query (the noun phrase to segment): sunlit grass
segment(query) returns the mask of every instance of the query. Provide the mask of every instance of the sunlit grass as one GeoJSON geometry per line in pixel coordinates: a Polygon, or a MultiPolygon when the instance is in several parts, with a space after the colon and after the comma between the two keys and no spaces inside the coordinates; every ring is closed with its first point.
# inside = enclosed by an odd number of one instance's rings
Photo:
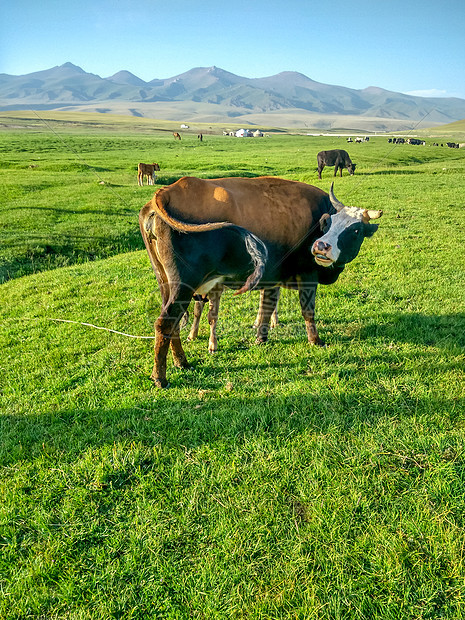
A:
{"type": "Polygon", "coordinates": [[[280,136],[250,141],[211,136],[200,146],[194,136],[180,145],[167,138],[127,135],[66,135],[79,158],[50,134],[1,133],[3,201],[0,209],[3,271],[0,343],[0,561],[0,618],[256,618],[375,619],[464,618],[465,576],[463,565],[464,469],[465,260],[460,250],[465,222],[463,199],[464,152],[408,146],[393,150],[383,137],[349,149],[358,165],[355,177],[336,178],[336,193],[344,202],[385,210],[378,231],[334,285],[318,289],[317,320],[326,348],[308,348],[295,291],[282,291],[279,325],[266,346],[255,347],[252,325],[258,302],[257,292],[238,298],[227,292],[222,299],[218,354],[207,355],[208,325],[204,320],[198,340],[185,346],[193,371],[179,371],[169,363],[170,390],[155,390],[149,378],[153,361],[152,342],[52,319],[83,322],[148,337],[161,298],[137,229],[137,212],[157,187],[137,188],[137,161],[159,161],[161,184],[185,175],[276,174],[330,188],[331,169],[317,182],[316,153],[323,148],[345,147],[341,139],[280,136]]]}

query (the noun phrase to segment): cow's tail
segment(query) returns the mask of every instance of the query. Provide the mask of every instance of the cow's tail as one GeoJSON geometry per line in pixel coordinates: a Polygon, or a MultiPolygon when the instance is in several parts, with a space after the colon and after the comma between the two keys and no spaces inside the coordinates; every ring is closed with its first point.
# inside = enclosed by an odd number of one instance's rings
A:
{"type": "MultiPolygon", "coordinates": [[[[173,217],[167,212],[166,207],[169,203],[169,198],[164,190],[162,189],[157,191],[152,200],[153,213],[150,217],[150,221],[153,222],[153,215],[157,215],[172,228],[180,232],[201,232],[210,231],[222,228],[234,226],[229,222],[214,222],[199,224],[184,222],[173,217]]],[[[149,223],[147,219],[147,224],[149,223]]]]}
{"type": "Polygon", "coordinates": [[[244,293],[255,288],[260,281],[264,273],[268,256],[268,252],[264,243],[254,234],[244,229],[240,229],[242,232],[246,249],[249,254],[254,267],[253,271],[249,276],[243,286],[239,290],[234,293],[236,295],[244,293]]]}

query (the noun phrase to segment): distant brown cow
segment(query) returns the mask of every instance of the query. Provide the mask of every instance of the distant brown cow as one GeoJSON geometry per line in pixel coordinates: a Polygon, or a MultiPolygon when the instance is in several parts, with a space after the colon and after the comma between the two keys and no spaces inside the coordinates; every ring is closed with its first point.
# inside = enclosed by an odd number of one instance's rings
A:
{"type": "Polygon", "coordinates": [[[156,178],[155,171],[160,171],[159,164],[154,162],[153,164],[149,164],[139,163],[138,166],[138,185],[143,186],[143,177],[147,176],[147,185],[153,185],[156,178]]]}
{"type": "Polygon", "coordinates": [[[178,132],[174,132],[173,135],[175,139],[181,140],[181,136],[178,132]]]}

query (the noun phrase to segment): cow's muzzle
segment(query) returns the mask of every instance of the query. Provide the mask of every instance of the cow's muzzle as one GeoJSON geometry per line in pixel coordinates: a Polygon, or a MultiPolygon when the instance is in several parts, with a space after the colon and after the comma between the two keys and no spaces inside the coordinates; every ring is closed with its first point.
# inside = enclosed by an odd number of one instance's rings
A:
{"type": "Polygon", "coordinates": [[[317,264],[324,266],[330,266],[334,261],[331,255],[332,246],[329,244],[321,240],[316,240],[313,245],[311,250],[317,264]]]}

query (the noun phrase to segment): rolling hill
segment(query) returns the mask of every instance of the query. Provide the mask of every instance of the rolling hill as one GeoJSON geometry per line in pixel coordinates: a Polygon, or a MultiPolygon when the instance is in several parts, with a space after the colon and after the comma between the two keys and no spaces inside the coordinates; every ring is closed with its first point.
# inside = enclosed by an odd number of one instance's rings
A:
{"type": "Polygon", "coordinates": [[[441,125],[465,118],[465,100],[456,98],[432,98],[416,97],[390,91],[377,87],[370,87],[360,90],[320,83],[300,73],[288,71],[264,78],[244,78],[217,67],[195,68],[174,77],[146,82],[128,71],[121,71],[104,79],[70,63],[46,70],[19,76],[0,74],[0,110],[39,109],[51,109],[108,112],[188,121],[221,122],[228,120],[241,123],[329,128],[344,127],[379,131],[411,129],[425,118],[429,126],[441,125]]]}

